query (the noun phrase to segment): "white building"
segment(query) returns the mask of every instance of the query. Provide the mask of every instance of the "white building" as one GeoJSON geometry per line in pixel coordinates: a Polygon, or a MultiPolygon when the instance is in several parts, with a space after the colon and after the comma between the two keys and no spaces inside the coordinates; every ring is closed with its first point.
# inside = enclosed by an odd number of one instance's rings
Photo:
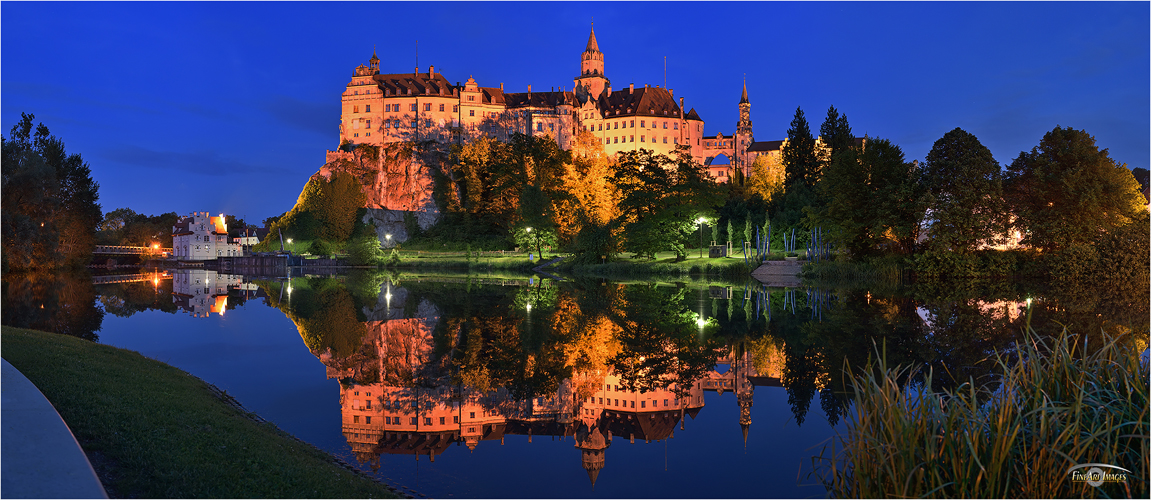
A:
{"type": "Polygon", "coordinates": [[[173,301],[182,309],[195,317],[207,317],[211,313],[223,315],[227,306],[229,290],[234,289],[246,289],[255,285],[244,283],[241,275],[221,274],[211,270],[199,269],[181,269],[173,273],[173,301]]]}
{"type": "Polygon", "coordinates": [[[207,212],[196,212],[191,215],[180,219],[172,229],[173,241],[173,254],[178,260],[193,261],[214,260],[220,257],[243,256],[241,246],[229,240],[224,215],[213,217],[207,212]]]}

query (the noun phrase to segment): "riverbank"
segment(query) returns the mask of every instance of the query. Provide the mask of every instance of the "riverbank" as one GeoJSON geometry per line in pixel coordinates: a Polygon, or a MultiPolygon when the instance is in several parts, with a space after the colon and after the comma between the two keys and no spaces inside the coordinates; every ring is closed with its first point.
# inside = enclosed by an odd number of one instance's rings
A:
{"type": "Polygon", "coordinates": [[[110,498],[239,498],[262,497],[297,498],[396,498],[400,497],[386,486],[352,470],[328,454],[297,439],[247,411],[226,393],[183,371],[134,352],[67,336],[4,326],[0,330],[3,357],[33,382],[55,407],[85,451],[110,498]]]}
{"type": "MultiPolygon", "coordinates": [[[[673,252],[662,252],[657,254],[655,259],[644,260],[619,257],[614,261],[597,264],[573,264],[566,260],[547,267],[548,271],[574,276],[624,280],[640,278],[675,279],[710,277],[714,278],[745,279],[750,275],[751,269],[741,258],[727,257],[715,259],[693,255],[677,263],[673,252]]],[[[510,251],[458,252],[416,251],[397,251],[400,262],[386,266],[390,269],[450,269],[474,272],[509,271],[530,272],[539,265],[560,255],[547,253],[542,260],[537,257],[529,261],[528,254],[510,251]]]]}

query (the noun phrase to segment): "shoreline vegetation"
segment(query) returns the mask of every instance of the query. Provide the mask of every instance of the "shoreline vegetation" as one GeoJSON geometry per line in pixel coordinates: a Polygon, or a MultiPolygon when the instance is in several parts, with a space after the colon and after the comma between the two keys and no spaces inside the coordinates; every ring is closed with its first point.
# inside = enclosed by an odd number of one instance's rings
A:
{"type": "Polygon", "coordinates": [[[990,384],[978,386],[973,379],[953,389],[933,390],[933,374],[913,367],[889,367],[883,357],[850,380],[853,403],[845,433],[838,434],[813,460],[814,474],[834,497],[861,498],[1096,498],[1144,498],[1148,497],[1149,407],[1148,365],[1137,347],[1105,333],[1102,347],[1092,349],[1066,330],[1047,339],[1030,329],[1012,353],[999,353],[994,361],[1002,377],[990,384]],[[1069,469],[1081,464],[1108,464],[1129,470],[1106,469],[1105,473],[1123,473],[1126,482],[1106,482],[1096,487],[1074,479],[1069,469]]]}
{"type": "Polygon", "coordinates": [[[223,391],[183,371],[133,352],[65,335],[2,326],[3,357],[28,377],[56,408],[82,446],[110,498],[245,498],[266,497],[289,498],[401,498],[400,494],[315,447],[296,438],[247,411],[223,391]]]}

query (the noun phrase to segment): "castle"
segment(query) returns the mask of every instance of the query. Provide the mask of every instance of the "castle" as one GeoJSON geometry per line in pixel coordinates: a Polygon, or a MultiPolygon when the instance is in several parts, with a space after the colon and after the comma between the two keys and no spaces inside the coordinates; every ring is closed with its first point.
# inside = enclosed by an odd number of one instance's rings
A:
{"type": "MultiPolygon", "coordinates": [[[[740,116],[734,136],[703,136],[704,121],[694,109],[685,111],[684,97],[675,98],[673,89],[647,85],[614,89],[605,71],[605,56],[599,47],[593,27],[580,60],[580,73],[574,79],[572,88],[537,92],[528,86],[527,92],[505,92],[503,87],[482,87],[471,77],[464,83],[452,83],[432,66],[424,73],[417,67],[412,73],[380,74],[378,57],[374,52],[368,64],[355,67],[351,80],[342,95],[340,143],[380,145],[391,142],[415,140],[432,140],[444,143],[484,136],[505,140],[516,133],[550,137],[562,148],[569,149],[576,134],[585,130],[595,135],[608,154],[645,148],[661,154],[672,154],[680,144],[687,146],[696,162],[707,165],[716,181],[726,182],[732,168],[742,168],[746,174],[756,155],[766,151],[764,147],[755,148],[746,82],[739,102],[740,116]],[[710,166],[713,158],[731,158],[732,164],[710,166]]],[[[329,161],[340,153],[329,152],[329,161]]]]}

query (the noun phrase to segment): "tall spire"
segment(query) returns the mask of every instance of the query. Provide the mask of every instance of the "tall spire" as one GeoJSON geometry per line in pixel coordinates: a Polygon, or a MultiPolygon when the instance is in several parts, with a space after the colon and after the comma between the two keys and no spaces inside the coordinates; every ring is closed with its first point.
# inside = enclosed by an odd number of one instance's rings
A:
{"type": "Polygon", "coordinates": [[[743,85],[743,89],[741,98],[739,102],[739,104],[749,104],[749,101],[747,93],[746,84],[746,76],[744,79],[743,85]]]}
{"type": "Polygon", "coordinates": [[[594,31],[594,23],[593,21],[591,31],[585,52],[600,52],[598,46],[594,31]]]}

